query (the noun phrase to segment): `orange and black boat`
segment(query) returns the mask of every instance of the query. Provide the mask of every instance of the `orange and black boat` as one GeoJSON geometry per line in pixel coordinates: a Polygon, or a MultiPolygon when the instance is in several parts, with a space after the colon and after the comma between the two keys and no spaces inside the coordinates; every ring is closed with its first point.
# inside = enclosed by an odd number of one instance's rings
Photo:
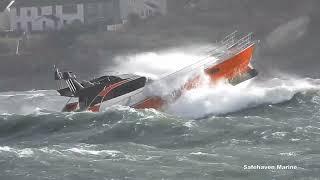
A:
{"type": "Polygon", "coordinates": [[[231,84],[236,85],[242,82],[257,76],[257,71],[253,69],[250,63],[252,59],[257,41],[253,39],[253,34],[251,33],[241,38],[237,38],[237,32],[233,32],[218,43],[217,48],[208,52],[208,56],[180,70],[158,80],[151,80],[146,77],[130,74],[126,74],[114,76],[104,76],[88,81],[79,82],[71,72],[60,72],[58,68],[55,68],[55,77],[60,95],[70,97],[68,103],[64,106],[63,111],[69,112],[76,111],[86,111],[99,112],[100,110],[113,105],[123,105],[132,107],[137,109],[152,108],[160,110],[176,100],[184,93],[189,90],[196,88],[203,83],[204,79],[202,75],[204,74],[206,78],[211,83],[215,83],[221,80],[226,80],[231,84]],[[166,84],[171,87],[170,91],[163,93],[154,90],[159,88],[162,84],[166,84]],[[72,98],[77,100],[74,102],[70,102],[72,98]],[[182,80],[181,77],[188,77],[182,80]]]}

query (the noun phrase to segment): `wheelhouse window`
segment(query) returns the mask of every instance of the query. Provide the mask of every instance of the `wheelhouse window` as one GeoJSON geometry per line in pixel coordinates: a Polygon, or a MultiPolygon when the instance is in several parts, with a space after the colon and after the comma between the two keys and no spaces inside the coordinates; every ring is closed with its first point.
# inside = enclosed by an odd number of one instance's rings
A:
{"type": "Polygon", "coordinates": [[[77,4],[65,4],[67,5],[63,5],[62,8],[62,13],[65,14],[76,14],[77,12],[77,4]]]}

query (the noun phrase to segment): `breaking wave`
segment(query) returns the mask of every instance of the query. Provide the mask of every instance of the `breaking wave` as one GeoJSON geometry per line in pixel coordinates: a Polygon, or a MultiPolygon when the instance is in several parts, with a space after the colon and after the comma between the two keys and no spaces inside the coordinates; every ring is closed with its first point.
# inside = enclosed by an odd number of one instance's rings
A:
{"type": "Polygon", "coordinates": [[[218,115],[230,113],[245,109],[267,104],[277,104],[291,100],[297,93],[304,93],[310,91],[318,91],[320,88],[320,80],[304,79],[289,79],[285,80],[279,79],[272,79],[261,82],[258,82],[253,80],[243,83],[237,86],[233,86],[229,84],[221,83],[213,86],[209,85],[205,85],[196,89],[187,92],[174,103],[169,106],[169,112],[183,117],[196,118],[203,117],[207,115],[218,115]]]}
{"type": "Polygon", "coordinates": [[[12,176],[24,177],[30,174],[30,179],[42,178],[61,179],[68,177],[75,179],[90,179],[93,172],[100,177],[122,179],[132,176],[138,179],[151,179],[155,176],[160,177],[170,177],[181,171],[181,180],[188,176],[196,179],[204,174],[211,174],[207,179],[213,179],[220,175],[222,171],[231,173],[233,177],[243,175],[242,169],[243,163],[290,164],[296,165],[303,170],[296,171],[304,177],[307,172],[311,176],[317,177],[319,169],[312,159],[316,159],[320,137],[319,119],[320,99],[319,87],[320,80],[306,79],[272,79],[263,81],[251,81],[234,87],[227,84],[219,84],[214,87],[204,86],[189,92],[179,99],[175,104],[171,105],[166,113],[150,109],[136,110],[128,107],[118,106],[111,107],[100,113],[81,112],[77,113],[61,113],[56,106],[66,103],[64,99],[57,99],[57,94],[52,91],[13,92],[0,94],[1,103],[0,124],[0,156],[3,162],[9,162],[3,166],[2,180],[12,176]],[[31,107],[28,111],[24,108],[29,102],[31,107]],[[146,174],[146,169],[153,174],[146,174]],[[44,94],[42,96],[32,94],[44,94]]]}
{"type": "MultiPolygon", "coordinates": [[[[174,103],[168,106],[165,112],[185,118],[193,118],[197,119],[208,116],[221,115],[240,111],[245,109],[265,105],[276,104],[292,100],[296,94],[319,90],[319,80],[306,78],[293,78],[288,76],[279,78],[259,80],[251,80],[243,83],[237,86],[233,86],[222,82],[213,86],[208,83],[198,88],[187,92],[174,103]]],[[[127,56],[123,56],[116,58],[117,68],[124,71],[148,76],[157,79],[164,77],[163,74],[169,74],[198,61],[207,56],[203,53],[205,48],[201,47],[195,51],[191,51],[187,53],[179,53],[184,51],[178,50],[174,51],[157,53],[145,53],[127,56]]],[[[158,95],[166,95],[185,83],[192,72],[188,74],[183,74],[174,80],[168,79],[168,81],[162,80],[158,83],[155,83],[146,89],[146,93],[152,92],[158,95]]],[[[297,26],[309,20],[306,18],[302,18],[289,24],[287,29],[292,29],[291,26],[298,24],[297,26]]],[[[215,57],[210,57],[209,61],[215,61],[215,57]]],[[[215,45],[208,45],[206,48],[210,47],[212,49],[215,45]]]]}
{"type": "MultiPolygon", "coordinates": [[[[165,111],[166,113],[182,117],[183,118],[192,118],[197,119],[211,115],[213,116],[226,114],[240,111],[245,109],[252,108],[263,105],[277,104],[289,101],[293,99],[295,95],[299,93],[316,92],[320,89],[320,80],[314,79],[284,79],[274,78],[276,79],[262,80],[256,80],[254,79],[235,86],[222,82],[215,85],[211,85],[205,84],[197,88],[187,92],[175,102],[167,107],[165,111]]],[[[55,91],[29,91],[27,92],[8,92],[0,94],[0,114],[4,115],[8,114],[19,115],[34,115],[53,114],[59,112],[67,100],[66,98],[60,97],[58,95],[55,91]]],[[[160,89],[168,93],[169,89],[160,89]]],[[[164,86],[163,87],[168,88],[168,86],[164,86]]]]}
{"type": "MultiPolygon", "coordinates": [[[[215,46],[211,44],[207,45],[204,45],[197,47],[192,46],[186,47],[182,50],[181,49],[171,50],[155,53],[157,52],[149,52],[132,55],[124,56],[119,56],[114,59],[116,65],[111,69],[107,69],[107,71],[115,71],[125,73],[132,73],[140,75],[149,77],[153,79],[158,79],[178,70],[182,68],[190,65],[208,56],[207,52],[215,48],[215,46]]],[[[215,61],[214,56],[209,60],[215,61]]],[[[105,75],[105,72],[101,73],[105,75]]]]}
{"type": "MultiPolygon", "coordinates": [[[[28,147],[37,146],[37,142],[54,144],[69,143],[102,144],[117,142],[132,142],[151,146],[171,148],[172,147],[195,146],[213,141],[217,138],[222,138],[221,142],[226,140],[237,139],[239,135],[248,132],[248,128],[238,129],[232,128],[231,134],[226,132],[230,127],[230,123],[242,124],[253,123],[260,127],[267,123],[271,123],[272,116],[290,116],[303,119],[311,113],[316,116],[320,107],[319,80],[306,79],[298,80],[288,80],[272,79],[263,83],[249,82],[239,86],[221,85],[214,88],[204,87],[190,91],[170,107],[166,113],[156,111],[151,109],[137,110],[128,107],[118,106],[111,107],[104,112],[98,113],[83,112],[79,113],[65,113],[50,111],[46,109],[41,109],[26,115],[14,113],[0,113],[0,142],[8,145],[0,147],[0,151],[12,153],[18,157],[31,156],[33,149],[12,149],[10,144],[17,142],[26,142],[28,147]],[[205,135],[198,129],[206,129],[207,125],[210,130],[205,135]],[[194,119],[202,120],[196,122],[194,119]]],[[[289,137],[293,141],[298,141],[305,138],[305,133],[314,133],[319,130],[311,125],[305,126],[296,124],[303,129],[288,129],[267,127],[273,131],[264,128],[255,130],[262,133],[259,137],[262,142],[271,140],[284,141],[289,137]],[[300,133],[304,133],[302,137],[300,133]]],[[[111,154],[120,155],[116,152],[95,150],[72,147],[67,147],[66,152],[94,156],[111,154]]],[[[234,143],[247,143],[240,141],[235,141],[234,143]]],[[[279,124],[272,119],[272,124],[279,124]]],[[[35,101],[41,97],[33,97],[35,101]]]]}

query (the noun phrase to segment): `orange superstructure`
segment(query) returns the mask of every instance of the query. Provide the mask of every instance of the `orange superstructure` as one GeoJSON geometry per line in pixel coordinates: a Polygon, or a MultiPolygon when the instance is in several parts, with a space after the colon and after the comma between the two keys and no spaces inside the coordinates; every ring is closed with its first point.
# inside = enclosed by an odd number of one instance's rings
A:
{"type": "Polygon", "coordinates": [[[222,78],[227,79],[232,79],[239,75],[240,74],[245,72],[248,70],[250,61],[251,61],[254,51],[254,44],[249,47],[245,49],[238,54],[212,67],[205,70],[206,74],[210,76],[210,78],[214,81],[222,78]]]}

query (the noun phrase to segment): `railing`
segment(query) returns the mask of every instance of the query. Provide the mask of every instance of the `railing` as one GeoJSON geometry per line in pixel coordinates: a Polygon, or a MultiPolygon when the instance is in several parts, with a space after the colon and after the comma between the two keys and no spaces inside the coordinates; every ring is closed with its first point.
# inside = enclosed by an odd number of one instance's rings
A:
{"type": "Polygon", "coordinates": [[[240,39],[237,44],[237,48],[241,50],[245,48],[249,45],[253,43],[253,33],[249,33],[248,35],[240,39]]]}
{"type": "Polygon", "coordinates": [[[212,46],[210,49],[211,50],[206,51],[205,54],[209,54],[211,55],[216,52],[218,52],[216,51],[223,48],[221,47],[227,48],[225,49],[229,49],[230,44],[233,44],[237,39],[237,35],[238,31],[235,31],[226,36],[221,40],[218,43],[217,41],[218,48],[216,48],[212,50],[212,46]]]}
{"type": "Polygon", "coordinates": [[[221,60],[222,60],[228,57],[229,56],[231,56],[240,52],[256,42],[257,41],[253,40],[253,33],[250,33],[245,36],[237,40],[234,44],[230,45],[229,52],[225,53],[221,53],[215,57],[221,60]]]}
{"type": "Polygon", "coordinates": [[[204,63],[202,64],[206,64],[210,57],[216,57],[220,55],[218,54],[224,53],[223,50],[228,50],[235,45],[237,40],[236,39],[237,31],[235,31],[228,35],[224,38],[218,43],[218,47],[214,49],[207,52],[206,53],[207,55],[196,62],[181,69],[163,77],[157,81],[165,79],[189,69],[194,69],[194,66],[199,67],[198,65],[204,63]]]}
{"type": "MultiPolygon", "coordinates": [[[[249,33],[249,34],[239,39],[237,39],[236,35],[237,31],[235,31],[227,36],[221,41],[220,42],[221,46],[213,50],[211,54],[193,64],[186,67],[169,75],[170,76],[175,75],[180,72],[189,68],[195,69],[195,70],[203,66],[205,67],[206,66],[210,64],[215,64],[222,60],[226,59],[227,57],[231,56],[240,52],[249,46],[255,43],[255,41],[253,41],[253,33],[249,33]],[[209,58],[213,56],[218,60],[214,62],[209,58]]],[[[161,78],[161,80],[167,77],[168,76],[161,78]]]]}
{"type": "Polygon", "coordinates": [[[222,41],[221,40],[222,45],[226,46],[227,49],[230,49],[228,48],[232,47],[231,45],[235,43],[237,40],[237,35],[238,31],[234,31],[234,32],[225,37],[222,41]]]}

